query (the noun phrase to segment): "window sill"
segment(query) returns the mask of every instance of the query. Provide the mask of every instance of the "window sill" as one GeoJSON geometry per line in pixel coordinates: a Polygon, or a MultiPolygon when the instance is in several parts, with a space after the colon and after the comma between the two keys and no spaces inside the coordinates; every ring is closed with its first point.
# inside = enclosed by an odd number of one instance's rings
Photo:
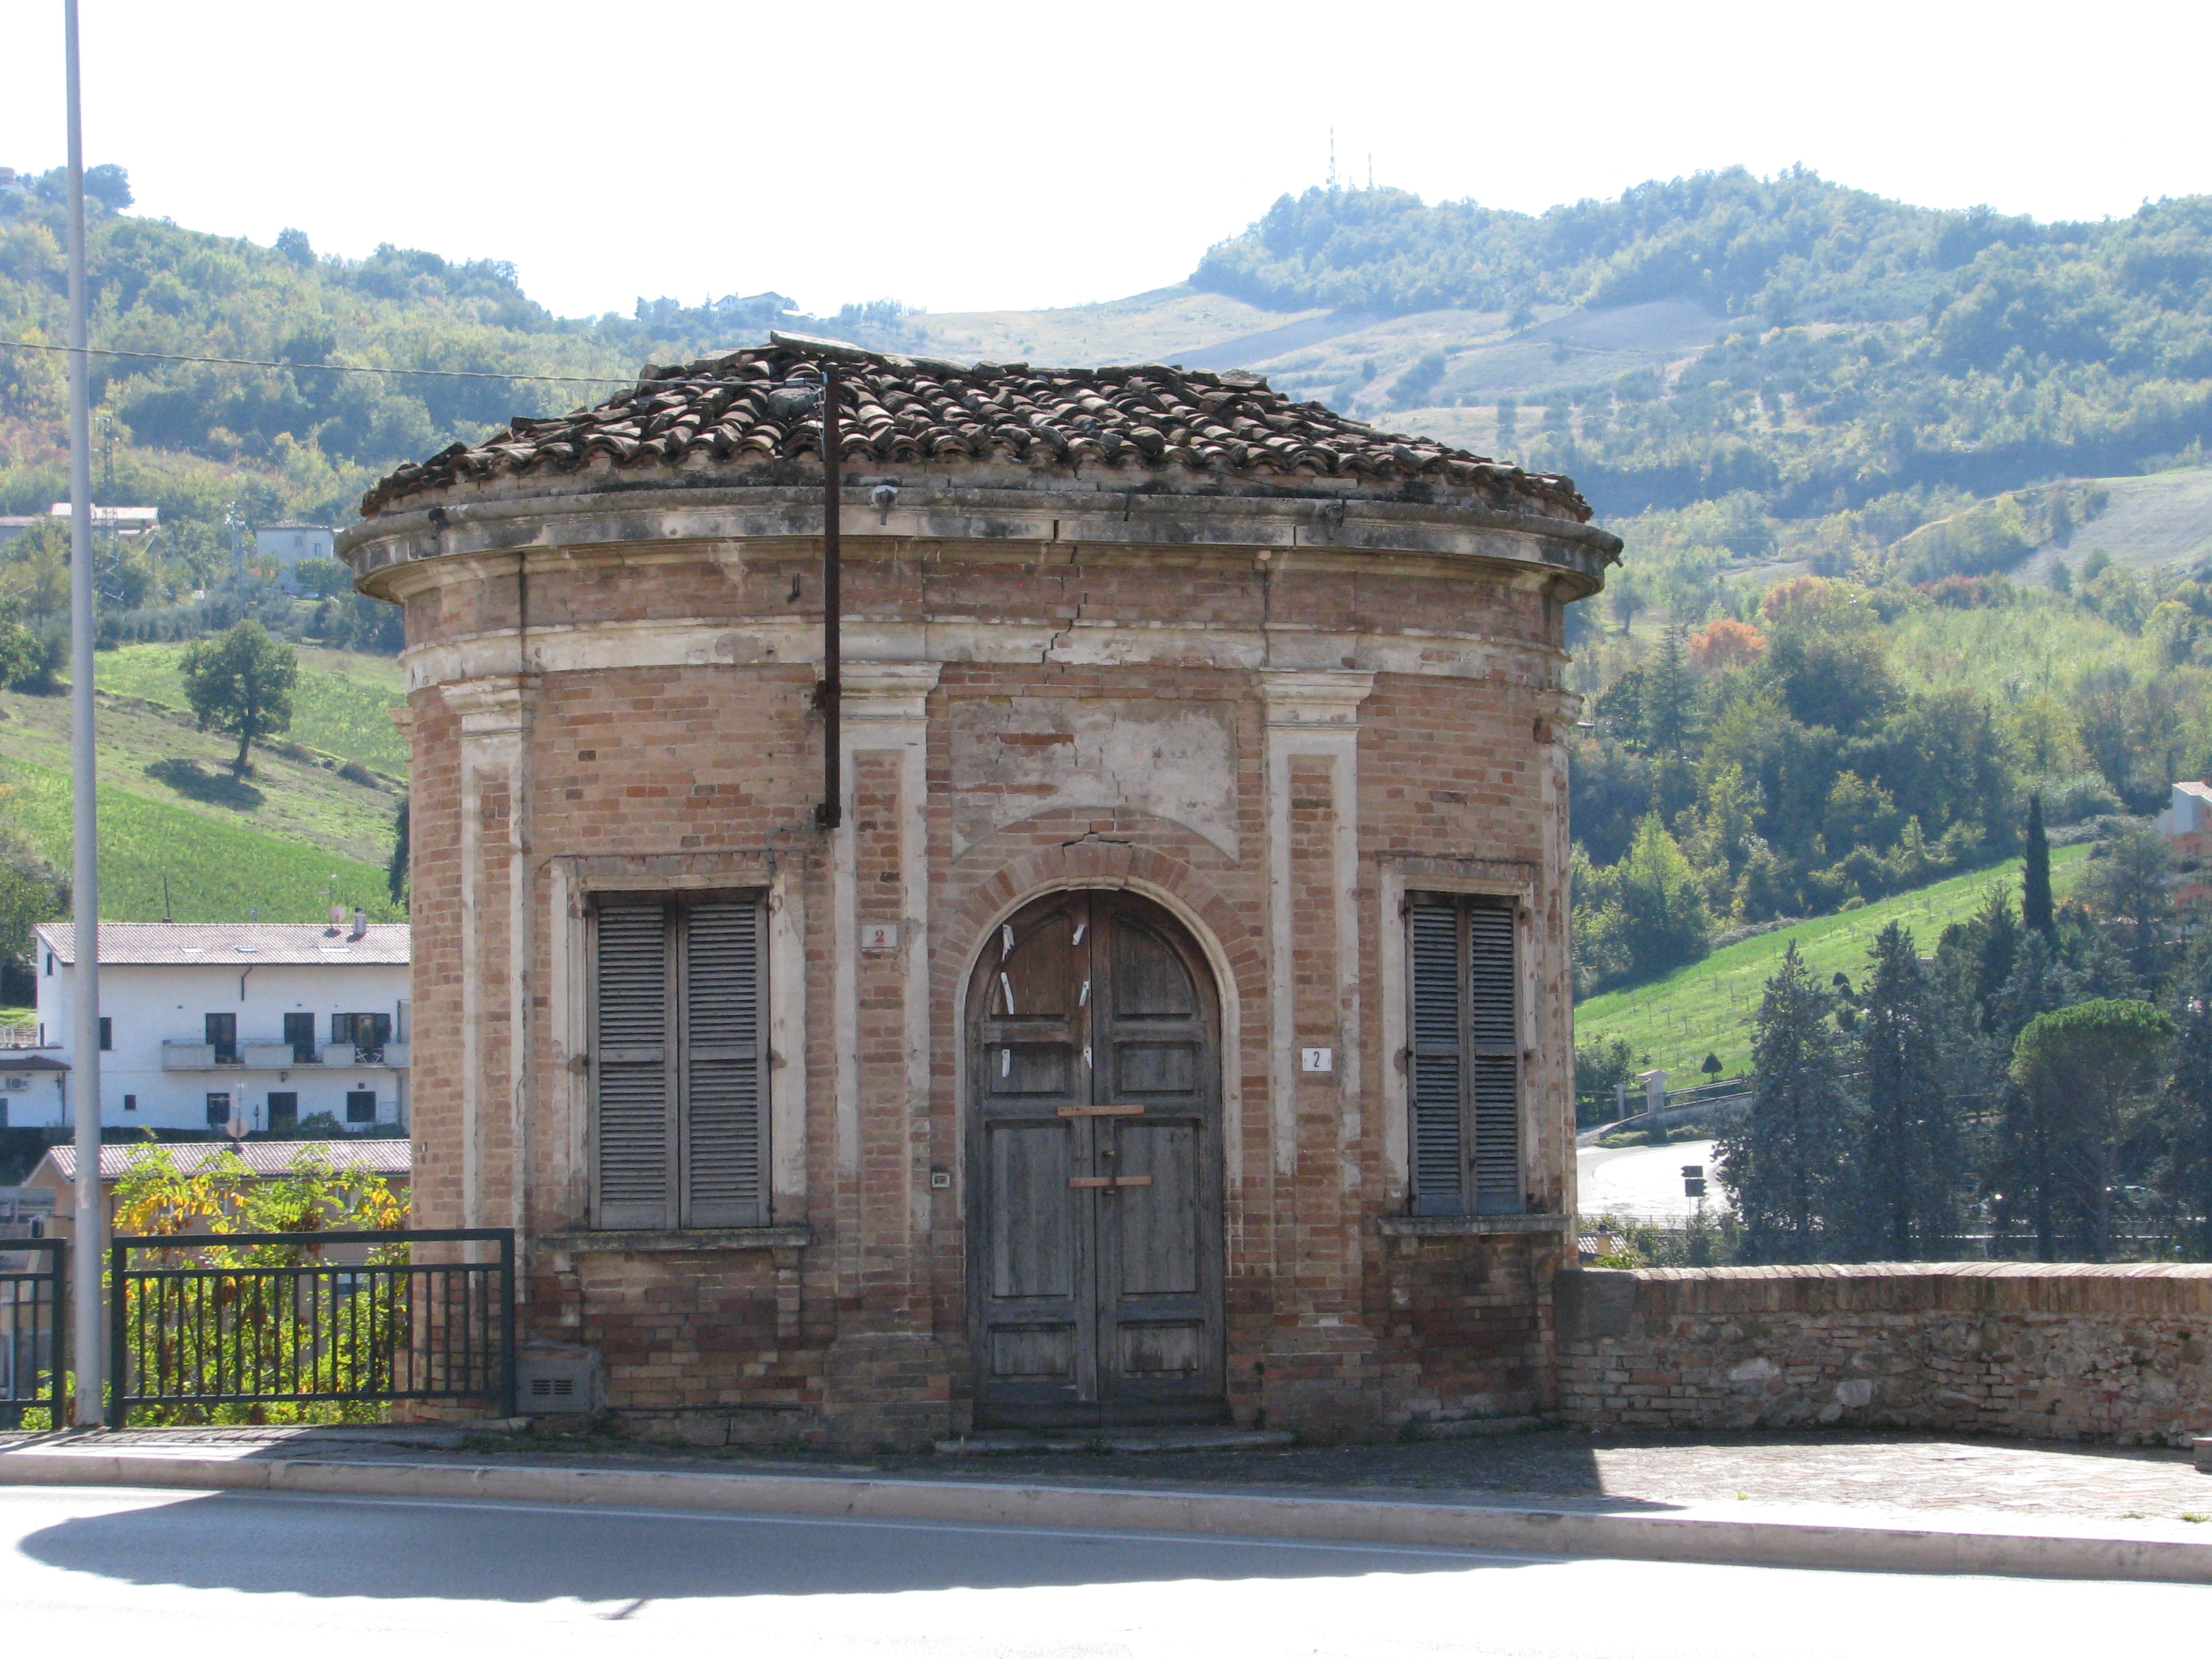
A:
{"type": "Polygon", "coordinates": [[[699,1253],[805,1248],[812,1243],[811,1226],[801,1224],[762,1227],[660,1231],[655,1230],[568,1231],[542,1235],[541,1243],[548,1248],[568,1253],[699,1253]]]}
{"type": "Polygon", "coordinates": [[[1378,1231],[1386,1237],[1456,1237],[1500,1234],[1564,1232],[1571,1229],[1572,1218],[1563,1214],[1516,1214],[1422,1216],[1388,1215],[1377,1218],[1378,1231]]]}

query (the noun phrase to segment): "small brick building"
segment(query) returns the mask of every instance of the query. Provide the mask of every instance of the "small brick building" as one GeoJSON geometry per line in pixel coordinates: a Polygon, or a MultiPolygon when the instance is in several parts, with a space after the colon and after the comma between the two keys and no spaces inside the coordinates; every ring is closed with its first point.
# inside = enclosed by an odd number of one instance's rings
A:
{"type": "Polygon", "coordinates": [[[415,1201],[421,1225],[514,1225],[526,1277],[521,1328],[539,1363],[586,1364],[606,1405],[744,1438],[913,1443],[972,1429],[1237,1422],[1327,1435],[1526,1410],[1550,1397],[1550,1277],[1571,1250],[1573,1188],[1562,617],[1619,552],[1568,483],[1367,428],[1237,373],[946,364],[781,337],[769,347],[644,374],[633,392],[402,469],[372,491],[339,547],[364,589],[405,606],[412,755],[415,1201]],[[843,823],[817,828],[823,762],[821,364],[840,365],[844,544],[843,823]]]}

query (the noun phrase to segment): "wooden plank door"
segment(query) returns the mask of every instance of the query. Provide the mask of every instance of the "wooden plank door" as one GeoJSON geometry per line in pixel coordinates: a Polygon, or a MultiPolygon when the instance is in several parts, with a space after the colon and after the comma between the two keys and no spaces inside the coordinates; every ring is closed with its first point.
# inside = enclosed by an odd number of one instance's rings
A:
{"type": "Polygon", "coordinates": [[[1027,906],[987,945],[969,984],[969,1242],[979,1425],[1045,1427],[1218,1419],[1223,1409],[1218,1013],[1209,975],[1182,930],[1156,908],[1119,894],[1068,892],[1027,906]]]}
{"type": "Polygon", "coordinates": [[[1097,1192],[1096,1239],[1099,1389],[1105,1421],[1131,1424],[1218,1420],[1225,1409],[1221,1307],[1222,1204],[1218,1148],[1218,1047],[1210,975],[1182,929],[1156,908],[1114,895],[1094,901],[1092,1036],[1097,1059],[1093,1099],[1114,1114],[1095,1119],[1097,1169],[1117,1183],[1097,1192]]]}

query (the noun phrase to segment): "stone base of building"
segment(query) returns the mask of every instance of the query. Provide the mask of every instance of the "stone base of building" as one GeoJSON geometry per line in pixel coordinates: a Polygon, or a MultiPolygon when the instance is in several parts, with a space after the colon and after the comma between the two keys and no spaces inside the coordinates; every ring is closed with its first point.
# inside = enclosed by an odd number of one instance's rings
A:
{"type": "MultiPolygon", "coordinates": [[[[859,1316],[805,1290],[793,1250],[602,1249],[549,1241],[520,1323],[524,1415],[603,1414],[641,1437],[699,1444],[917,1450],[974,1428],[972,1356],[963,1334],[850,1328],[859,1316]]],[[[1221,1424],[1293,1432],[1310,1441],[1376,1440],[1424,1425],[1521,1416],[1550,1407],[1551,1289],[1559,1228],[1379,1237],[1365,1253],[1360,1307],[1343,1316],[1310,1316],[1268,1328],[1265,1308],[1231,1319],[1221,1424]]]]}

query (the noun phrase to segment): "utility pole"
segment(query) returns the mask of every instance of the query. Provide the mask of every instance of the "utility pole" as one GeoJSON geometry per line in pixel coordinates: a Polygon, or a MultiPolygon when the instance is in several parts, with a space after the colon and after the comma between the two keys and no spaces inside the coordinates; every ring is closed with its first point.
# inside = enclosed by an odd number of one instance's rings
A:
{"type": "Polygon", "coordinates": [[[76,1013],[73,1042],[74,1226],[70,1246],[75,1388],[73,1419],[78,1427],[96,1427],[103,1419],[103,1346],[102,1269],[106,1251],[105,1214],[99,1175],[101,1115],[99,1000],[97,817],[94,684],[95,639],[90,465],[86,228],[81,113],[77,0],[64,0],[68,184],[68,316],[70,391],[71,699],[74,927],[76,1013]]]}

